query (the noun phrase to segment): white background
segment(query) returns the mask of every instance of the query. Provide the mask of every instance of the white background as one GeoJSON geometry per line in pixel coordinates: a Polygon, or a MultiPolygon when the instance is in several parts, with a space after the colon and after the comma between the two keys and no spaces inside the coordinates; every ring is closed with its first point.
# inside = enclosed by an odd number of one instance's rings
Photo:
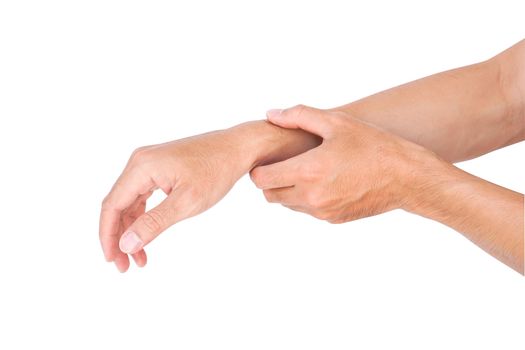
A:
{"type": "MultiPolygon", "coordinates": [[[[322,108],[340,105],[372,93],[435,72],[487,59],[525,37],[524,1],[437,1],[432,3],[397,1],[258,1],[5,1],[0,1],[0,150],[1,160],[0,349],[334,349],[353,348],[364,349],[524,349],[525,279],[488,255],[449,228],[400,211],[336,226],[269,204],[245,176],[222,202],[204,214],[177,224],[148,247],[149,266],[121,274],[103,259],[98,240],[99,205],[134,148],[200,133],[263,117],[266,110],[302,103],[322,108]]],[[[524,160],[525,144],[517,144],[459,166],[481,177],[524,193],[524,173],[517,165],[524,160]]]]}

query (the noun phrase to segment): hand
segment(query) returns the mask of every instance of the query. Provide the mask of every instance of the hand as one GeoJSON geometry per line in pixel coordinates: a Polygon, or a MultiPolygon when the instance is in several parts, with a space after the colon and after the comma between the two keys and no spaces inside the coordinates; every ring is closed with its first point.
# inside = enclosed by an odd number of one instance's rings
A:
{"type": "Polygon", "coordinates": [[[100,240],[107,261],[114,261],[120,272],[125,272],[129,266],[129,259],[127,254],[131,254],[138,266],[145,266],[147,258],[143,248],[168,227],[177,222],[205,211],[221,199],[241,176],[251,169],[250,154],[238,146],[244,142],[236,133],[226,130],[205,134],[162,144],[140,148],[134,151],[123,172],[103,202],[100,220],[100,240]],[[146,201],[155,189],[161,189],[168,197],[156,207],[145,213],[146,201]]]}
{"type": "Polygon", "coordinates": [[[413,143],[358,120],[341,111],[325,111],[300,105],[286,110],[270,110],[267,115],[270,122],[284,128],[299,128],[322,137],[323,141],[321,145],[293,158],[281,162],[254,168],[251,172],[251,178],[258,188],[262,189],[267,200],[333,223],[340,223],[381,213],[390,210],[403,207],[413,191],[414,175],[413,169],[437,158],[433,153],[413,143]]]}

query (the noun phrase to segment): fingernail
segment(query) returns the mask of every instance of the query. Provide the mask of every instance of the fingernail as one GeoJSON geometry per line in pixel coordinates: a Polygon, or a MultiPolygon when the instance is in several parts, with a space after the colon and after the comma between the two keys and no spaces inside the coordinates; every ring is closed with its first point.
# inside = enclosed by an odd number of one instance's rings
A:
{"type": "Polygon", "coordinates": [[[283,110],[281,109],[271,109],[267,111],[267,118],[270,119],[275,119],[280,117],[283,110]]]}
{"type": "Polygon", "coordinates": [[[124,233],[119,242],[119,246],[121,251],[125,253],[134,253],[142,248],[143,244],[143,243],[139,236],[135,233],[131,231],[127,231],[129,232],[124,233]]]}

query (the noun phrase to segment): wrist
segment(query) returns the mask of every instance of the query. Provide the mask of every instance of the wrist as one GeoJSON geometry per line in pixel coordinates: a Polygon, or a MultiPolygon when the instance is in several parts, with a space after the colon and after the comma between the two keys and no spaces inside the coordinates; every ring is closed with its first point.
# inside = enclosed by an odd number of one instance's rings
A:
{"type": "Polygon", "coordinates": [[[276,126],[264,120],[243,123],[227,130],[235,142],[239,151],[239,157],[238,161],[245,173],[257,166],[277,162],[295,156],[319,145],[322,141],[318,136],[310,134],[302,130],[286,129],[276,126]]]}
{"type": "Polygon", "coordinates": [[[277,142],[279,137],[279,131],[269,127],[267,122],[262,120],[257,121],[251,121],[237,125],[227,130],[233,141],[238,154],[235,158],[235,162],[240,165],[245,173],[249,171],[260,163],[266,153],[270,151],[269,148],[277,142]]]}
{"type": "Polygon", "coordinates": [[[251,122],[240,124],[227,129],[222,130],[229,147],[228,156],[228,162],[239,174],[241,176],[248,172],[251,168],[255,158],[258,146],[253,137],[251,129],[251,122]]]}
{"type": "Polygon", "coordinates": [[[451,195],[460,191],[459,188],[468,185],[469,181],[466,177],[467,174],[429,151],[424,150],[420,154],[412,159],[410,167],[407,167],[404,176],[405,180],[403,184],[405,195],[400,207],[405,210],[414,214],[434,219],[439,221],[440,217],[446,215],[447,206],[447,202],[451,195]]]}

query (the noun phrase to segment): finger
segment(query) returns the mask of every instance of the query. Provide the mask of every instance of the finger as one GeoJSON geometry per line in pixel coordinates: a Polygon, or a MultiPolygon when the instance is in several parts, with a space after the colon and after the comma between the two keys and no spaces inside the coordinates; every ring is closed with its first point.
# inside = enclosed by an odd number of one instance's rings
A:
{"type": "Polygon", "coordinates": [[[99,224],[99,237],[105,258],[108,262],[113,261],[116,257],[119,251],[117,242],[120,235],[119,229],[120,223],[120,212],[107,208],[103,208],[101,212],[99,224]]]}
{"type": "Polygon", "coordinates": [[[128,226],[139,216],[145,212],[147,201],[153,193],[153,191],[149,191],[146,193],[138,196],[136,200],[126,209],[122,212],[121,216],[124,226],[128,226]]]}
{"type": "Polygon", "coordinates": [[[275,109],[267,111],[267,117],[270,122],[281,127],[285,128],[302,129],[311,133],[322,137],[323,138],[329,138],[333,129],[332,116],[325,111],[302,105],[298,105],[288,109],[281,110],[275,109]]]}
{"type": "Polygon", "coordinates": [[[293,186],[298,180],[298,176],[300,175],[299,168],[303,157],[300,155],[283,161],[263,166],[256,167],[250,171],[250,178],[258,188],[263,190],[275,188],[288,187],[293,186]]]}
{"type": "Polygon", "coordinates": [[[114,258],[114,262],[118,270],[122,273],[126,272],[128,269],[130,264],[129,261],[127,254],[119,253],[121,254],[117,254],[115,260],[114,258]]]}
{"type": "Polygon", "coordinates": [[[279,203],[287,206],[292,205],[298,205],[297,193],[296,188],[292,186],[293,187],[277,188],[273,189],[263,190],[264,195],[267,201],[271,203],[279,203]]]}
{"type": "MultiPolygon", "coordinates": [[[[115,254],[113,261],[118,270],[122,273],[126,272],[128,270],[129,266],[129,258],[126,254],[122,253],[119,249],[115,254]]],[[[123,229],[122,220],[120,220],[118,230],[118,232],[122,233],[124,228],[123,229]]]]}
{"type": "Polygon", "coordinates": [[[113,261],[119,251],[118,242],[121,232],[118,231],[120,220],[120,216],[123,210],[132,204],[141,195],[151,190],[154,186],[151,179],[136,171],[130,171],[122,174],[104,200],[101,211],[99,226],[99,234],[100,240],[105,257],[107,261],[113,261]]]}
{"type": "Polygon", "coordinates": [[[136,253],[132,254],[132,256],[135,262],[138,267],[144,267],[147,263],[147,256],[143,248],[136,253]]]}
{"type": "Polygon", "coordinates": [[[125,253],[132,254],[139,251],[169,227],[177,222],[194,214],[195,204],[184,200],[183,194],[179,189],[174,189],[166,199],[157,206],[139,216],[120,238],[119,245],[120,250],[125,253]]]}
{"type": "Polygon", "coordinates": [[[109,193],[104,200],[103,204],[107,207],[118,211],[122,211],[128,208],[136,201],[138,197],[144,194],[150,193],[157,187],[152,178],[148,176],[136,168],[134,168],[123,173],[114,185],[109,193]]]}
{"type": "Polygon", "coordinates": [[[301,205],[293,205],[283,204],[283,206],[289,209],[294,211],[308,214],[308,210],[305,206],[301,205]]]}
{"type": "MultiPolygon", "coordinates": [[[[140,215],[144,214],[146,206],[146,202],[148,198],[152,195],[153,191],[147,193],[138,197],[134,204],[122,214],[122,218],[123,228],[129,227],[140,215]]],[[[140,249],[137,253],[132,254],[133,259],[138,267],[144,267],[147,263],[147,255],[144,249],[140,249]]],[[[121,235],[124,231],[124,228],[121,233],[121,235]]]]}

